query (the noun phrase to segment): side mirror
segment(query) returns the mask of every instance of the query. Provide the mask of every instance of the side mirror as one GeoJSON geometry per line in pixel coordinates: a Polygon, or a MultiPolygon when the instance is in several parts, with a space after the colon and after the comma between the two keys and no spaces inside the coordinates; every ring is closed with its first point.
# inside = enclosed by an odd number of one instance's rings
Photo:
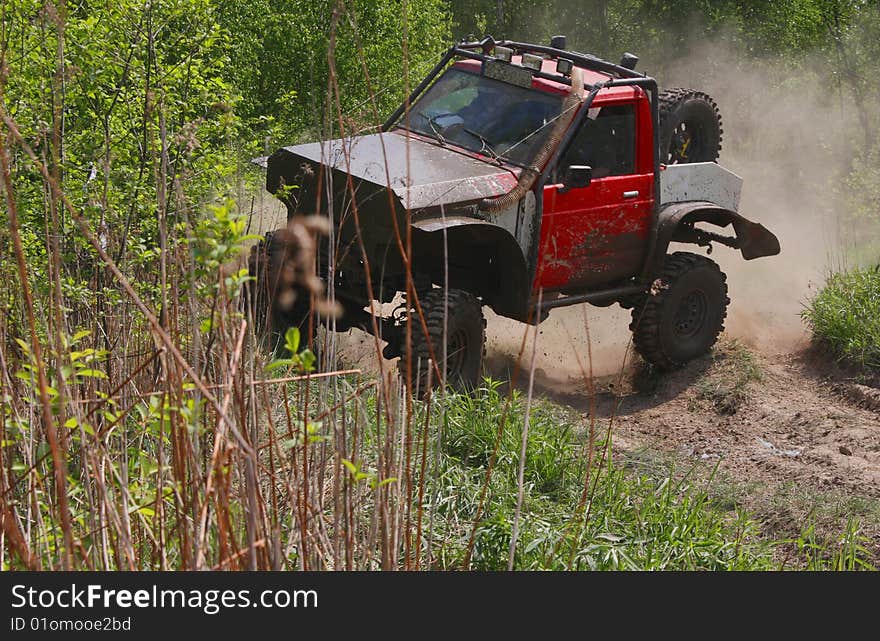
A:
{"type": "Polygon", "coordinates": [[[572,165],[564,170],[562,178],[563,187],[567,190],[586,187],[590,185],[592,180],[592,170],[591,166],[572,165]]]}

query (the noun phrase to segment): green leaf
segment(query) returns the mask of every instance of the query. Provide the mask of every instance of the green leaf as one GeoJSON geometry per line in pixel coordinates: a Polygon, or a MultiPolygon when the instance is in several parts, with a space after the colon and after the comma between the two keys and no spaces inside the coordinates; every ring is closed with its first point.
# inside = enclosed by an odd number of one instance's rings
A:
{"type": "Polygon", "coordinates": [[[309,349],[305,349],[299,356],[301,363],[302,367],[304,371],[309,372],[313,371],[316,360],[316,356],[309,349]]]}
{"type": "Polygon", "coordinates": [[[78,426],[78,422],[76,418],[75,417],[71,417],[64,423],[64,427],[70,429],[72,429],[78,426]]]}
{"type": "Polygon", "coordinates": [[[358,467],[353,463],[346,458],[341,459],[342,462],[352,475],[355,475],[358,471],[358,467]]]}
{"type": "Polygon", "coordinates": [[[297,354],[300,342],[300,333],[299,329],[295,327],[290,327],[285,334],[285,345],[289,352],[294,355],[297,354]]]}
{"type": "Polygon", "coordinates": [[[291,366],[295,362],[291,359],[276,359],[265,366],[264,370],[267,372],[270,372],[283,367],[287,367],[291,366]]]}
{"type": "Polygon", "coordinates": [[[76,376],[82,377],[86,377],[106,379],[107,378],[106,374],[102,371],[93,369],[81,369],[76,372],[76,376]]]}
{"type": "Polygon", "coordinates": [[[72,351],[70,354],[70,358],[71,362],[75,362],[81,358],[94,355],[96,351],[93,349],[88,349],[80,351],[72,351]]]}
{"type": "Polygon", "coordinates": [[[88,330],[81,330],[75,334],[70,340],[70,345],[74,345],[80,341],[84,338],[90,336],[92,333],[88,330]]]}

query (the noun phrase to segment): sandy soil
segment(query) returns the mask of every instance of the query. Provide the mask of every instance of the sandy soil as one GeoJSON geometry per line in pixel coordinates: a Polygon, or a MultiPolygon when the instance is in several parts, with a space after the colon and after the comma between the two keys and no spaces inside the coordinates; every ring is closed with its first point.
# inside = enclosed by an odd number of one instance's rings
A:
{"type": "MultiPolygon", "coordinates": [[[[701,389],[695,384],[709,373],[713,365],[712,357],[701,358],[684,369],[644,383],[638,380],[643,374],[638,366],[624,372],[621,391],[615,393],[607,387],[614,384],[613,377],[605,377],[599,384],[596,407],[597,416],[607,418],[615,412],[617,443],[633,447],[646,441],[702,459],[722,459],[721,468],[744,480],[753,481],[759,478],[769,483],[791,480],[818,488],[832,486],[843,487],[860,494],[880,497],[880,414],[868,407],[859,407],[849,396],[840,381],[825,375],[818,357],[810,349],[792,354],[755,355],[762,379],[750,384],[746,398],[734,413],[726,415],[701,395],[701,389]]],[[[547,397],[587,413],[591,402],[586,394],[556,392],[539,384],[536,388],[547,397]]]]}

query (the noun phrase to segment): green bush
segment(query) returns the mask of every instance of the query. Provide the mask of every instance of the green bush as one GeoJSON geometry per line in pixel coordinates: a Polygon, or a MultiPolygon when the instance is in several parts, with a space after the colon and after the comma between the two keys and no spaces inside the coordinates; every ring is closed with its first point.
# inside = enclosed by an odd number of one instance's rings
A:
{"type": "Polygon", "coordinates": [[[842,356],[863,367],[880,368],[880,267],[857,269],[832,275],[825,286],[804,310],[803,315],[817,339],[827,344],[842,356]]]}

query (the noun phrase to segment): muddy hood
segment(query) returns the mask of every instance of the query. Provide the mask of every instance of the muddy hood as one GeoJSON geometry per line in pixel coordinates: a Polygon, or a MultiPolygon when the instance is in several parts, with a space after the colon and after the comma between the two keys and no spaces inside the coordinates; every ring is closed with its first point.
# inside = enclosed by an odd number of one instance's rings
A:
{"type": "Polygon", "coordinates": [[[444,147],[397,132],[390,132],[281,148],[267,159],[267,188],[274,194],[282,184],[301,184],[305,177],[317,174],[319,164],[338,170],[329,174],[344,175],[348,170],[356,181],[364,181],[383,189],[389,185],[404,205],[414,210],[468,203],[505,194],[516,185],[520,168],[497,165],[482,161],[448,147],[444,147]]]}

